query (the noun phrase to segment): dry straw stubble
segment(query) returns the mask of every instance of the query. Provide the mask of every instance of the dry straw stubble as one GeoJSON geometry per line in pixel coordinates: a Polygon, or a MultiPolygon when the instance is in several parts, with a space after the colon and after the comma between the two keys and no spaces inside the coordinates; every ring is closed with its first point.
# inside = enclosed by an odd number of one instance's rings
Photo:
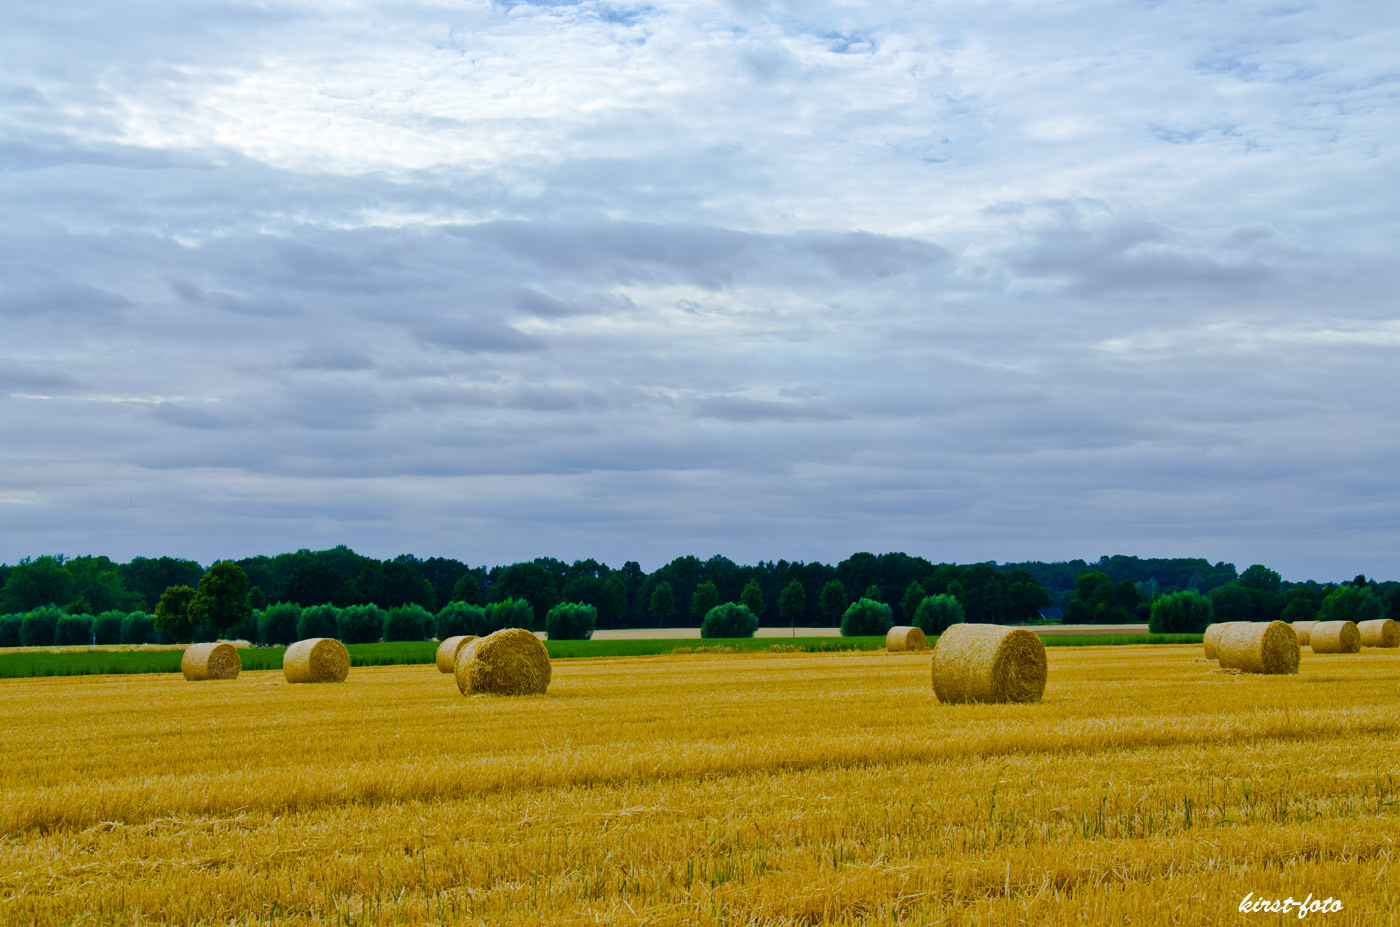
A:
{"type": "Polygon", "coordinates": [[[458,654],[455,669],[455,676],[459,690],[464,694],[520,695],[543,694],[549,685],[552,673],[549,655],[543,643],[530,631],[517,628],[501,630],[469,642],[458,654]]]}
{"type": "Polygon", "coordinates": [[[446,638],[441,643],[436,652],[435,662],[438,669],[442,674],[454,674],[456,659],[462,648],[478,637],[474,635],[460,635],[446,638]]]}
{"type": "Polygon", "coordinates": [[[241,659],[235,646],[229,642],[193,643],[184,652],[181,662],[181,669],[185,679],[193,681],[212,680],[228,680],[235,679],[241,671],[241,659]]]}
{"type": "Polygon", "coordinates": [[[1310,630],[1310,647],[1315,654],[1348,654],[1361,652],[1361,635],[1357,625],[1350,621],[1332,621],[1326,622],[1318,621],[1310,630]]]}
{"type": "Polygon", "coordinates": [[[1220,636],[1218,643],[1219,664],[1222,668],[1235,669],[1250,673],[1276,675],[1297,673],[1300,655],[1297,635],[1290,624],[1282,621],[1266,622],[1234,622],[1229,624],[1220,636]]]}
{"type": "Polygon", "coordinates": [[[347,678],[350,662],[348,651],[340,641],[328,638],[312,638],[293,643],[285,652],[283,662],[284,677],[290,683],[342,682],[347,678]]]}
{"type": "Polygon", "coordinates": [[[927,649],[926,635],[922,629],[910,626],[895,626],[888,631],[886,637],[887,652],[923,651],[927,649]]]}
{"type": "Polygon", "coordinates": [[[1385,618],[1360,622],[1357,626],[1363,646],[1374,648],[1393,648],[1400,647],[1400,624],[1394,620],[1385,618]]]}
{"type": "Polygon", "coordinates": [[[1047,674],[1047,660],[1044,646],[1037,635],[1027,629],[981,624],[954,624],[939,637],[932,657],[932,680],[935,693],[940,701],[951,703],[982,702],[1038,702],[1043,695],[1047,674]]]}

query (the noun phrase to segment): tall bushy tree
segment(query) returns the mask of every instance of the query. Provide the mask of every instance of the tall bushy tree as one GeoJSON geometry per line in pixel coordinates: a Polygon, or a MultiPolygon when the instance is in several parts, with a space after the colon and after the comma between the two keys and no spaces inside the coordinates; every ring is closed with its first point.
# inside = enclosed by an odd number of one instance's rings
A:
{"type": "Polygon", "coordinates": [[[820,606],[822,614],[833,626],[837,625],[844,614],[849,603],[845,587],[839,579],[833,579],[824,584],[820,593],[820,606]]]}
{"type": "Polygon", "coordinates": [[[707,616],[710,610],[720,603],[720,598],[718,588],[714,582],[706,581],[697,585],[692,596],[691,615],[707,616]]]}
{"type": "Polygon", "coordinates": [[[381,638],[386,612],[378,606],[371,604],[348,606],[339,612],[339,638],[343,644],[378,642],[381,638]]]}
{"type": "Polygon", "coordinates": [[[91,644],[92,637],[93,616],[88,614],[67,614],[58,619],[56,630],[56,643],[61,646],[69,646],[91,644]]]}
{"type": "Polygon", "coordinates": [[[0,613],[26,613],[46,605],[64,605],[72,599],[73,580],[64,566],[64,558],[60,556],[43,556],[36,558],[25,558],[9,570],[3,590],[0,594],[0,613]]]}
{"type": "Polygon", "coordinates": [[[420,641],[427,638],[433,622],[433,615],[421,606],[416,604],[407,604],[389,610],[385,619],[383,641],[420,641]]]}
{"type": "Polygon", "coordinates": [[[751,579],[745,585],[740,596],[740,604],[744,605],[754,615],[761,620],[765,612],[766,606],[763,590],[757,581],[751,579]]]}
{"type": "Polygon", "coordinates": [[[22,632],[23,616],[18,614],[0,615],[0,647],[22,647],[22,632]]]}
{"type": "Polygon", "coordinates": [[[1236,581],[1211,589],[1209,596],[1212,614],[1215,622],[1235,622],[1256,620],[1256,599],[1249,589],[1242,586],[1236,581]]]}
{"type": "Polygon", "coordinates": [[[121,623],[121,636],[120,643],[125,644],[150,644],[156,642],[157,632],[153,617],[148,613],[138,610],[127,614],[121,623]]]}
{"type": "Polygon", "coordinates": [[[225,631],[238,625],[248,618],[252,610],[248,598],[248,580],[243,570],[230,560],[225,560],[214,563],[201,579],[195,594],[188,604],[188,618],[194,625],[206,625],[219,631],[225,631]]]}
{"type": "Polygon", "coordinates": [[[1384,617],[1384,607],[1380,599],[1368,586],[1356,585],[1343,585],[1335,589],[1323,599],[1318,615],[1319,621],[1351,621],[1359,624],[1363,621],[1374,620],[1384,617]]]}
{"type": "Polygon", "coordinates": [[[334,638],[338,635],[340,609],[330,604],[321,604],[303,608],[297,624],[296,635],[298,641],[313,638],[334,638]]]}
{"type": "Polygon", "coordinates": [[[491,591],[491,599],[498,602],[508,598],[517,598],[528,602],[536,615],[544,615],[560,601],[558,585],[549,567],[539,561],[513,564],[502,571],[491,591]]]}
{"type": "Polygon", "coordinates": [[[965,615],[962,606],[954,596],[945,593],[925,597],[916,608],[911,624],[921,629],[927,636],[937,636],[954,624],[963,623],[965,615]]]}
{"type": "Polygon", "coordinates": [[[590,640],[597,622],[597,611],[594,606],[582,603],[563,602],[551,609],[546,616],[545,629],[550,640],[590,640]]]}
{"type": "Polygon", "coordinates": [[[189,606],[195,595],[195,590],[186,585],[168,587],[161,595],[156,606],[153,625],[172,641],[186,641],[192,632],[194,626],[188,613],[189,606]]]}
{"type": "Polygon", "coordinates": [[[841,620],[841,636],[870,636],[886,634],[893,625],[892,609],[886,604],[867,598],[862,598],[849,606],[841,620]]]}
{"type": "Polygon", "coordinates": [[[1212,608],[1209,600],[1192,589],[1162,596],[1152,603],[1149,621],[1149,630],[1153,633],[1201,633],[1212,621],[1212,608]]]}
{"type": "Polygon", "coordinates": [[[333,567],[321,560],[307,558],[292,569],[277,592],[277,600],[285,602],[292,602],[306,607],[327,604],[341,608],[354,602],[356,593],[353,587],[333,567]]]}
{"type": "Polygon", "coordinates": [[[435,619],[436,635],[440,641],[453,636],[483,634],[486,621],[486,610],[479,605],[453,600],[440,610],[435,619]]]}
{"type": "Polygon", "coordinates": [[[745,604],[725,603],[714,607],[705,615],[701,625],[701,639],[730,638],[752,638],[759,625],[759,619],[745,604]]]}
{"type": "Polygon", "coordinates": [[[480,578],[476,573],[468,572],[460,577],[452,587],[450,601],[455,602],[461,602],[471,605],[479,605],[483,603],[480,578]]]}
{"type": "Polygon", "coordinates": [[[121,636],[122,624],[127,614],[119,610],[108,610],[98,615],[93,621],[93,632],[97,645],[112,645],[121,643],[121,636]]]}
{"type": "Polygon", "coordinates": [[[412,566],[404,562],[394,561],[383,563],[371,560],[355,579],[354,587],[361,601],[376,605],[383,609],[393,608],[406,604],[417,604],[428,609],[435,607],[435,594],[430,583],[412,566]]]}
{"type": "Polygon", "coordinates": [[[917,581],[913,581],[909,584],[901,601],[900,620],[907,624],[911,624],[919,605],[927,596],[927,592],[924,586],[917,581]]]}
{"type": "Polygon", "coordinates": [[[658,626],[670,620],[674,615],[676,610],[674,593],[671,584],[666,581],[661,581],[654,586],[647,612],[658,622],[658,626]]]}
{"type": "Polygon", "coordinates": [[[800,621],[805,621],[807,613],[807,601],[806,592],[801,582],[794,580],[782,589],[779,595],[777,604],[779,621],[790,626],[794,626],[800,621]]]}
{"type": "Polygon", "coordinates": [[[1280,619],[1289,622],[1316,620],[1323,596],[1321,589],[1308,585],[1298,585],[1283,593],[1280,619]]]}
{"type": "Polygon", "coordinates": [[[266,645],[290,644],[298,640],[299,624],[304,610],[296,603],[278,603],[271,606],[257,616],[257,634],[259,642],[266,645]]]}
{"type": "Polygon", "coordinates": [[[493,604],[487,608],[484,631],[489,634],[501,629],[516,628],[533,630],[535,613],[531,604],[525,599],[510,598],[493,604]]]}

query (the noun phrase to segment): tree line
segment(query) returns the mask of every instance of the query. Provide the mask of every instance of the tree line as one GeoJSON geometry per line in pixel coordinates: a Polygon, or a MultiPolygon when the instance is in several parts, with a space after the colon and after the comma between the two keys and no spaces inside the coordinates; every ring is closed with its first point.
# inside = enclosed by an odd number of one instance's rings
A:
{"type": "MultiPolygon", "coordinates": [[[[1189,592],[1207,599],[1217,620],[1314,617],[1335,587],[1314,582],[1285,584],[1274,571],[1256,564],[1239,575],[1233,565],[1195,558],[1147,559],[1118,555],[1093,561],[939,564],[904,553],[855,553],[838,563],[769,561],[743,566],[725,557],[681,556],[648,574],[633,560],[616,569],[593,559],[566,562],[547,557],[500,566],[472,566],[451,558],[404,555],[381,561],[342,546],[221,562],[241,575],[249,612],[227,626],[244,626],[276,604],[346,608],[371,605],[386,613],[410,604],[435,617],[451,602],[487,608],[510,599],[528,603],[537,625],[560,603],[588,604],[596,614],[596,628],[699,626],[716,604],[740,604],[765,625],[840,626],[852,604],[863,600],[884,604],[894,624],[918,624],[918,609],[928,597],[949,597],[965,621],[1015,624],[1036,618],[1040,608],[1060,606],[1068,623],[1149,623],[1154,603],[1167,595],[1189,592]]],[[[197,636],[214,626],[199,619],[211,597],[197,605],[200,583],[211,583],[211,572],[194,561],[172,557],[144,558],[118,564],[105,557],[40,556],[0,567],[0,615],[16,615],[47,607],[56,614],[93,616],[106,616],[109,629],[118,615],[155,614],[166,597],[166,613],[194,615],[178,633],[197,636]]],[[[1389,617],[1400,611],[1400,583],[1377,584],[1360,577],[1345,586],[1367,588],[1389,617]]],[[[226,587],[241,582],[230,574],[218,580],[226,587]]]]}

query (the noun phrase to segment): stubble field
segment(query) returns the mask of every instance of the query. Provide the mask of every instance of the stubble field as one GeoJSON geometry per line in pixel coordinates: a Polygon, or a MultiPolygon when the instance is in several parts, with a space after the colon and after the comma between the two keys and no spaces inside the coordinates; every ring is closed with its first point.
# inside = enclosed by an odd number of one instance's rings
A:
{"type": "Polygon", "coordinates": [[[286,686],[278,672],[245,673],[233,682],[188,683],[176,675],[0,680],[0,924],[1055,924],[1298,923],[1294,914],[1238,913],[1242,898],[1337,898],[1343,910],[1307,917],[1306,924],[1397,924],[1396,847],[1400,827],[1400,652],[1305,657],[1298,677],[1254,677],[1219,673],[1196,646],[1052,648],[1044,703],[1026,706],[944,706],[932,697],[928,654],[707,654],[558,662],[546,697],[516,699],[464,698],[433,666],[357,667],[343,686],[286,686]]]}

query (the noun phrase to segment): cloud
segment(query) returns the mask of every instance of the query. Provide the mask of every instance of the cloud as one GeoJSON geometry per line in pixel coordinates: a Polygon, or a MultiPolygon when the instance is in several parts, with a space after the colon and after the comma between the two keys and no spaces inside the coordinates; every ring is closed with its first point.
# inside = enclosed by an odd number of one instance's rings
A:
{"type": "Polygon", "coordinates": [[[1106,10],[1093,4],[562,3],[274,5],[233,1],[186,7],[138,1],[115,20],[90,3],[7,9],[0,35],[0,304],[1,499],[14,500],[0,561],[59,548],[214,558],[344,542],[380,555],[411,549],[489,563],[548,554],[657,563],[696,549],[743,559],[839,559],[854,550],[904,548],[939,561],[1170,553],[1273,564],[1291,578],[1381,573],[1395,561],[1393,470],[1397,271],[1393,38],[1359,2],[1283,10],[1163,2],[1106,10]]]}

